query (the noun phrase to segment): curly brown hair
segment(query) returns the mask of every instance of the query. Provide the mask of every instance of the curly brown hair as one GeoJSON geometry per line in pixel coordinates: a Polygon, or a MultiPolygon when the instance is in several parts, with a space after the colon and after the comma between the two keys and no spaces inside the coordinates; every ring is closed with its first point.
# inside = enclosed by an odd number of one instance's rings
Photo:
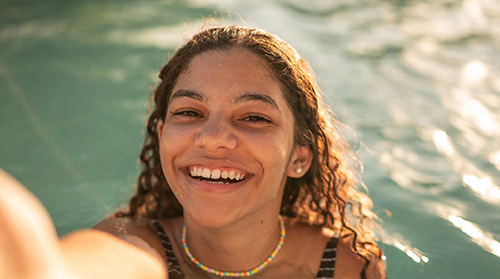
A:
{"type": "Polygon", "coordinates": [[[314,226],[326,227],[338,232],[339,236],[354,235],[352,249],[367,260],[365,270],[371,256],[382,256],[373,239],[372,226],[375,216],[372,212],[372,201],[359,190],[354,166],[360,165],[339,129],[341,125],[324,106],[314,77],[306,62],[292,47],[282,40],[262,30],[243,27],[228,26],[208,28],[196,34],[175,53],[159,74],[161,81],[152,94],[153,101],[152,108],[147,124],[147,130],[140,158],[142,171],[138,179],[137,191],[133,196],[126,211],[117,211],[113,217],[134,216],[144,216],[150,218],[163,218],[183,215],[183,209],[168,184],[163,174],[160,160],[157,124],[165,119],[170,97],[177,80],[195,56],[211,50],[225,51],[235,47],[244,48],[264,59],[279,82],[286,101],[294,116],[295,129],[294,139],[297,145],[310,146],[313,158],[311,168],[300,178],[287,178],[281,208],[281,215],[300,219],[314,226]]]}

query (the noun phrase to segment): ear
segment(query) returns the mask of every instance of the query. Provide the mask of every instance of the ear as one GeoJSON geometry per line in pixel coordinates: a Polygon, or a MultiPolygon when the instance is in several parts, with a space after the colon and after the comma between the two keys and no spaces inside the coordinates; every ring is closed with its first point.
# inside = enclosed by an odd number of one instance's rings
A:
{"type": "Polygon", "coordinates": [[[157,128],[158,140],[160,140],[162,135],[163,129],[164,124],[162,120],[160,120],[162,119],[158,120],[157,124],[157,128]]]}
{"type": "Polygon", "coordinates": [[[292,154],[292,156],[287,169],[287,176],[294,178],[299,178],[303,176],[309,169],[312,161],[312,152],[310,146],[296,146],[292,154]]]}

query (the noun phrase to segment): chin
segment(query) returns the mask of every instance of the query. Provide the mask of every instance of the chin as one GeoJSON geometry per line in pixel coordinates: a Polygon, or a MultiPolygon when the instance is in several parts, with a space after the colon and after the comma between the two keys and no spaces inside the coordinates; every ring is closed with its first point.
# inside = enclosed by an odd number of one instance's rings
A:
{"type": "Polygon", "coordinates": [[[189,211],[184,214],[188,214],[190,219],[191,219],[198,225],[202,227],[211,228],[222,228],[228,226],[242,218],[237,207],[232,207],[211,206],[204,205],[202,206],[196,206],[191,208],[189,211]]]}

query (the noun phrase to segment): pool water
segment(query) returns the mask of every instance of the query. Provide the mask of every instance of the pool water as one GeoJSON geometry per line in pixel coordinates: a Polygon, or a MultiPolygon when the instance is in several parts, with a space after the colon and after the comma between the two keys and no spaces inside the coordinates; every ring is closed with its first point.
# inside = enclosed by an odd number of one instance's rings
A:
{"type": "Polygon", "coordinates": [[[341,121],[351,127],[357,138],[349,137],[364,162],[363,180],[368,187],[377,212],[384,220],[380,244],[385,254],[389,278],[500,278],[500,3],[494,0],[436,1],[305,0],[249,1],[209,0],[119,1],[5,0],[0,2],[0,167],[11,173],[39,197],[48,209],[61,236],[75,229],[90,227],[127,201],[138,173],[137,159],[142,138],[149,94],[157,79],[157,72],[173,52],[196,27],[200,19],[217,13],[224,15],[224,21],[262,28],[290,42],[310,63],[333,110],[341,121]]]}

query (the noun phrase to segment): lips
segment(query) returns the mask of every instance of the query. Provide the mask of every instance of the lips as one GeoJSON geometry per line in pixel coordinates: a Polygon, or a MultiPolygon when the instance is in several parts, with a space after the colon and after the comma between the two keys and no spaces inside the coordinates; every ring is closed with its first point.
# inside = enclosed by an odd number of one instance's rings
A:
{"type": "Polygon", "coordinates": [[[206,182],[222,184],[227,184],[236,183],[244,180],[248,175],[244,172],[240,170],[236,169],[216,168],[213,169],[201,166],[193,166],[188,168],[188,172],[191,177],[198,180],[206,182]]]}

